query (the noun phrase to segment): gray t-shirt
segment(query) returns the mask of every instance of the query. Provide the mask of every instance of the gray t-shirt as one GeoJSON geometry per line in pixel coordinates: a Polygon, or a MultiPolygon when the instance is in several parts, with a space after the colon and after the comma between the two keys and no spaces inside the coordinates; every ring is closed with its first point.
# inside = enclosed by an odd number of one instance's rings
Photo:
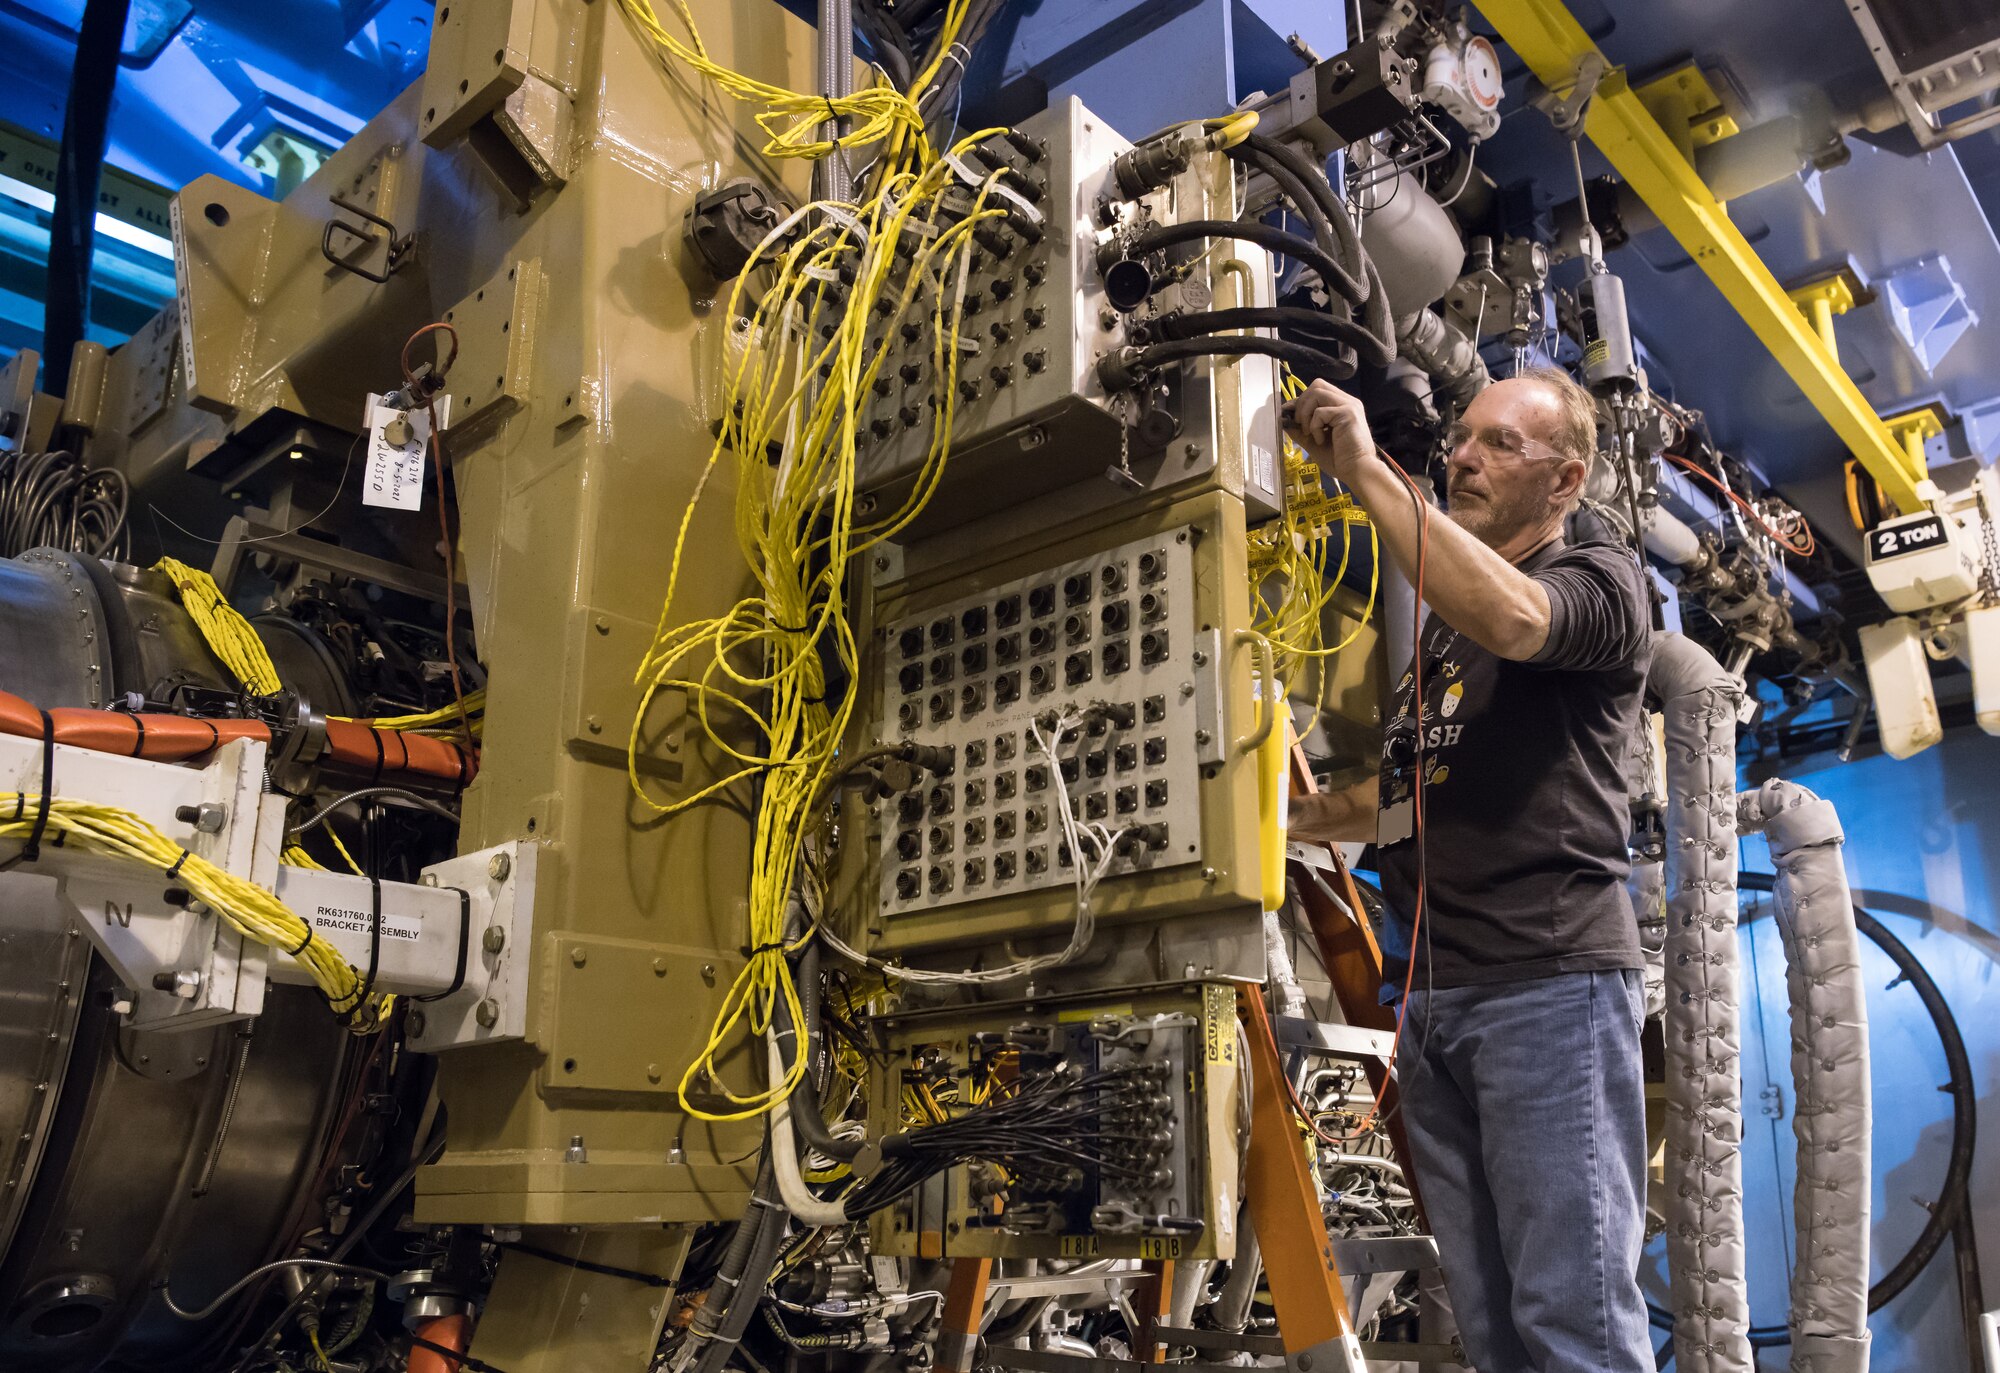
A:
{"type": "MultiPolygon", "coordinates": [[[[1552,613],[1547,643],[1531,662],[1514,662],[1490,653],[1432,614],[1423,631],[1424,822],[1427,876],[1426,937],[1419,937],[1417,978],[1424,983],[1423,950],[1430,950],[1429,985],[1445,987],[1644,966],[1627,889],[1629,815],[1621,759],[1643,716],[1642,694],[1650,657],[1649,610],[1644,575],[1628,550],[1612,543],[1556,541],[1519,564],[1547,590],[1552,613]]],[[[1398,816],[1408,817],[1417,735],[1409,714],[1413,674],[1406,673],[1393,698],[1382,768],[1383,831],[1379,859],[1387,902],[1401,924],[1405,949],[1417,889],[1417,844],[1395,838],[1398,816]]],[[[1403,970],[1392,957],[1391,981],[1400,990],[1403,970]]]]}

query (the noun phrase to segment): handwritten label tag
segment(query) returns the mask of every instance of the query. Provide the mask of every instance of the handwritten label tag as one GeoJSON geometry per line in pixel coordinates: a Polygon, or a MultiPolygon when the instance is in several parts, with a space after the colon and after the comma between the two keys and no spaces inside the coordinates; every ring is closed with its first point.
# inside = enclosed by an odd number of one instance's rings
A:
{"type": "MultiPolygon", "coordinates": [[[[431,415],[424,407],[406,411],[385,403],[384,395],[370,393],[367,406],[368,456],[362,492],[363,505],[416,511],[423,506],[426,457],[431,437],[431,415]]],[[[439,426],[448,426],[450,397],[442,394],[434,401],[439,426]]]]}

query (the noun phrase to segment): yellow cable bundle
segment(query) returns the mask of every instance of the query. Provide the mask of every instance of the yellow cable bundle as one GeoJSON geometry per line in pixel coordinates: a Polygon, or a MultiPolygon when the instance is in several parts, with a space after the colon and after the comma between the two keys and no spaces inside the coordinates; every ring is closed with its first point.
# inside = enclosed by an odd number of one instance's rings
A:
{"type": "Polygon", "coordinates": [[[970,0],[950,0],[934,58],[913,79],[910,93],[900,92],[884,81],[846,96],[823,96],[765,83],[725,67],[710,58],[685,0],[672,0],[691,42],[680,41],[663,23],[650,0],[621,0],[624,10],[650,39],[680,61],[711,79],[732,98],[766,107],[753,117],[770,137],[762,150],[767,157],[820,159],[840,150],[881,142],[901,145],[906,139],[929,152],[917,99],[935,80],[964,20],[970,0]],[[832,141],[821,136],[820,127],[838,117],[853,121],[853,128],[832,141]]]}
{"type": "MultiPolygon", "coordinates": [[[[242,936],[286,953],[308,971],[337,1014],[349,1016],[356,1029],[376,1029],[388,1015],[394,996],[373,994],[362,1008],[360,975],[324,939],[308,938],[309,926],[271,891],[226,871],[172,841],[142,817],[120,808],[57,797],[49,800],[45,832],[61,836],[66,847],[171,874],[175,883],[203,902],[242,936]]],[[[0,820],[0,839],[26,839],[34,830],[42,799],[38,794],[16,793],[15,819],[0,820]]]]}
{"type": "Polygon", "coordinates": [[[182,603],[214,653],[246,689],[258,695],[272,695],[283,689],[271,657],[249,622],[226,601],[212,576],[177,560],[163,557],[154,566],[169,576],[179,590],[182,603]]]}
{"type": "MultiPolygon", "coordinates": [[[[723,1082],[715,1061],[733,1036],[765,1034],[780,1003],[796,1019],[800,1004],[784,955],[786,915],[805,839],[821,818],[822,799],[852,714],[858,657],[844,597],[850,560],[901,531],[929,499],[942,475],[955,410],[958,351],[964,276],[975,229],[1003,213],[986,205],[1000,172],[976,187],[964,216],[946,224],[937,212],[955,167],[950,159],[925,159],[922,143],[896,138],[878,166],[872,195],[860,206],[830,206],[788,242],[769,237],[731,287],[730,318],[748,318],[745,347],[725,378],[724,424],[678,530],[656,637],[635,678],[644,693],[627,751],[633,793],[660,816],[682,812],[741,782],[760,781],[751,880],[749,961],[728,992],[705,1049],[689,1065],[679,1084],[691,1114],[710,1119],[744,1119],[766,1112],[794,1088],[803,1066],[794,1061],[783,1081],[743,1091],[723,1082]],[[857,524],[855,420],[921,287],[932,326],[936,421],[923,469],[902,507],[867,525],[857,524]],[[688,533],[702,493],[726,453],[738,462],[735,531],[760,591],[717,616],[676,626],[671,623],[688,533]],[[639,728],[655,695],[666,688],[685,691],[704,734],[736,765],[716,781],[669,803],[648,796],[638,773],[639,728]],[[898,244],[908,235],[917,243],[901,291],[887,290],[898,244]],[[853,267],[851,292],[837,303],[827,289],[839,266],[853,267]],[[850,686],[828,701],[826,661],[838,664],[850,686]],[[702,1082],[730,1105],[714,1112],[692,1100],[702,1082]],[[774,471],[764,457],[775,443],[785,455],[774,471]],[[870,327],[879,319],[883,344],[869,346],[870,327]],[[815,331],[822,320],[836,325],[830,340],[815,331]],[[769,281],[751,307],[752,282],[769,281]],[[686,667],[697,654],[705,660],[696,674],[686,667]]],[[[952,147],[954,156],[1001,131],[981,130],[952,147]]]]}
{"type": "MultiPolygon", "coordinates": [[[[1267,598],[1265,578],[1258,578],[1253,590],[1254,629],[1268,640],[1277,659],[1279,680],[1290,680],[1306,661],[1331,657],[1348,647],[1371,618],[1379,587],[1380,549],[1372,524],[1358,507],[1322,500],[1311,503],[1287,499],[1284,516],[1261,549],[1253,542],[1253,556],[1260,550],[1268,560],[1263,566],[1280,577],[1279,599],[1274,603],[1267,598]],[[1357,522],[1368,527],[1371,551],[1370,595],[1358,623],[1337,645],[1323,646],[1321,614],[1331,602],[1351,560],[1353,527],[1357,522]],[[1338,567],[1327,576],[1332,529],[1317,522],[1338,513],[1343,547],[1338,567]]],[[[1286,472],[1302,467],[1302,476],[1316,493],[1320,470],[1288,436],[1284,440],[1286,472]]],[[[1302,393],[1305,385],[1287,369],[1283,377],[1283,393],[1288,400],[1302,393]]]]}

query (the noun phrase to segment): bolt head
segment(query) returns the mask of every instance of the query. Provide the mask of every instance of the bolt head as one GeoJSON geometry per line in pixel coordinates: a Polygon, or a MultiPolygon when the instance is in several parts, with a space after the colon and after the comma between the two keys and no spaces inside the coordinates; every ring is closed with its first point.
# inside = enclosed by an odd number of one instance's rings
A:
{"type": "Polygon", "coordinates": [[[575,967],[584,967],[587,962],[587,950],[582,946],[575,946],[570,951],[570,960],[575,967]]]}
{"type": "Polygon", "coordinates": [[[427,1018],[421,1008],[412,1007],[408,1013],[406,1020],[406,1028],[409,1035],[421,1038],[425,1033],[427,1026],[427,1018]]]}
{"type": "Polygon", "coordinates": [[[487,998],[480,1001],[475,1009],[475,1020],[480,1027],[490,1029],[497,1025],[498,1013],[497,1001],[487,998]]]}
{"type": "Polygon", "coordinates": [[[488,954],[498,954],[504,949],[506,941],[506,929],[502,926],[496,924],[487,926],[482,938],[482,946],[488,954]]]}
{"type": "Polygon", "coordinates": [[[511,856],[503,851],[490,856],[487,867],[489,877],[495,882],[504,882],[511,873],[511,856]]]}
{"type": "Polygon", "coordinates": [[[420,885],[436,888],[439,884],[438,874],[427,872],[422,874],[419,879],[420,885]]]}

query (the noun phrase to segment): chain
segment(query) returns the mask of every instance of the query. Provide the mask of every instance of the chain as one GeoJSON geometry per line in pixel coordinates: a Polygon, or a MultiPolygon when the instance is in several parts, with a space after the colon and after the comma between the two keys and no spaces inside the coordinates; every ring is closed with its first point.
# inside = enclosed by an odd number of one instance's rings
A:
{"type": "Polygon", "coordinates": [[[1980,577],[1980,595],[1982,605],[1991,605],[2000,595],[2000,585],[1996,585],[1996,579],[2000,579],[2000,532],[1996,532],[1993,512],[1989,507],[1984,490],[1978,493],[1977,501],[1982,520],[1982,536],[1983,556],[1980,577]]]}

